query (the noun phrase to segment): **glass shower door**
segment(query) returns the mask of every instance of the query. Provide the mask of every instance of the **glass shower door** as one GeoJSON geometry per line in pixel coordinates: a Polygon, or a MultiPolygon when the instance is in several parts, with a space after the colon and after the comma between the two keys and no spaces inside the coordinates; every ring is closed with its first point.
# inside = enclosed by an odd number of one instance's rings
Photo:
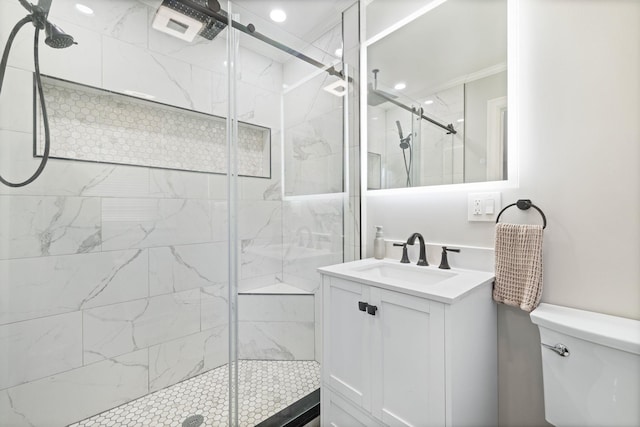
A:
{"type": "Polygon", "coordinates": [[[345,183],[347,146],[346,137],[347,80],[340,73],[343,65],[333,52],[342,46],[342,30],[340,19],[312,44],[285,33],[258,12],[235,4],[231,4],[238,40],[234,64],[235,118],[239,129],[234,141],[237,163],[228,201],[237,208],[231,214],[236,220],[235,246],[230,244],[230,251],[237,255],[237,264],[230,267],[238,279],[230,282],[231,320],[238,328],[231,327],[230,350],[237,363],[232,363],[231,393],[237,392],[237,412],[232,403],[232,416],[240,426],[267,425],[276,421],[282,423],[300,414],[314,418],[313,409],[319,401],[320,369],[320,281],[316,268],[344,261],[344,221],[348,199],[345,183]],[[264,165],[257,151],[268,155],[269,177],[255,178],[243,173],[242,169],[264,165]],[[240,131],[246,125],[268,128],[263,138],[252,138],[240,131]]]}

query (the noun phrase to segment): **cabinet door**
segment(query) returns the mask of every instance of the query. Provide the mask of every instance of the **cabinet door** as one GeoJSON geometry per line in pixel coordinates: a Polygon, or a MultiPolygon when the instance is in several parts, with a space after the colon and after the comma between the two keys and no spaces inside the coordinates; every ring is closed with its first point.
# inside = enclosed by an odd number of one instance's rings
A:
{"type": "Polygon", "coordinates": [[[345,397],[366,410],[370,410],[370,380],[368,376],[370,368],[370,354],[368,350],[370,345],[369,330],[370,315],[365,312],[359,310],[358,302],[368,300],[369,288],[360,284],[343,280],[333,277],[323,276],[323,381],[345,397]]]}
{"type": "Polygon", "coordinates": [[[323,391],[321,425],[324,427],[382,427],[383,425],[361,410],[336,394],[325,388],[323,391]]]}
{"type": "Polygon", "coordinates": [[[372,414],[389,426],[445,426],[445,375],[444,352],[444,308],[442,304],[404,294],[371,287],[371,299],[378,308],[376,315],[376,325],[372,333],[372,414]]]}

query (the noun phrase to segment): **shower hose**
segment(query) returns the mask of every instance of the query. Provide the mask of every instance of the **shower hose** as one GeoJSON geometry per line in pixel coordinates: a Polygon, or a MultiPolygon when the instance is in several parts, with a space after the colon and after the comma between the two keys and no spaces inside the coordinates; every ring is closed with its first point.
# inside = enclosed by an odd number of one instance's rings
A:
{"type": "MultiPolygon", "coordinates": [[[[44,150],[41,162],[33,175],[29,178],[22,182],[15,183],[4,179],[0,174],[0,182],[10,187],[20,187],[28,185],[38,178],[43,171],[49,158],[50,144],[50,135],[48,119],[42,85],[39,67],[39,53],[38,49],[40,28],[35,25],[34,46],[34,58],[35,80],[42,113],[45,138],[44,150]]],[[[12,44],[17,34],[24,25],[34,20],[30,15],[21,20],[15,25],[8,38],[0,64],[0,94],[1,94],[9,55],[12,44]]]]}
{"type": "Polygon", "coordinates": [[[405,170],[407,178],[406,181],[406,185],[407,187],[411,187],[411,172],[413,157],[413,152],[412,147],[413,146],[409,145],[409,161],[407,164],[407,157],[406,159],[405,149],[402,150],[404,162],[405,170]]]}

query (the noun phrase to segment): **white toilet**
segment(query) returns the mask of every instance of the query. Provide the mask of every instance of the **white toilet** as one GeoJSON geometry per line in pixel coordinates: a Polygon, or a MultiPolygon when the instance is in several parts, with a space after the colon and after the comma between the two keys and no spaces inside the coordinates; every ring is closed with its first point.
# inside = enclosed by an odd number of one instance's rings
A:
{"type": "Polygon", "coordinates": [[[533,322],[538,325],[540,331],[546,420],[556,426],[640,426],[640,321],[547,304],[541,304],[530,315],[533,322]]]}

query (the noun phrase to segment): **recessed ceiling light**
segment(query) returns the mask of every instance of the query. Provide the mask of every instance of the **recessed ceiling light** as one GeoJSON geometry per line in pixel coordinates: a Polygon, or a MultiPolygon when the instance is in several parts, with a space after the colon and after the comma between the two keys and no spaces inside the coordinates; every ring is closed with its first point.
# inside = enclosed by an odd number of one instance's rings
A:
{"type": "Polygon", "coordinates": [[[275,9],[270,12],[270,18],[275,22],[276,22],[280,23],[285,21],[287,17],[286,13],[283,10],[279,9],[275,9]]]}
{"type": "Polygon", "coordinates": [[[77,3],[75,6],[76,9],[80,12],[87,15],[93,15],[94,13],[93,9],[83,4],[77,3]]]}
{"type": "Polygon", "coordinates": [[[341,57],[343,53],[343,49],[341,48],[337,48],[339,49],[336,49],[334,53],[335,53],[336,56],[341,57]]]}
{"type": "Polygon", "coordinates": [[[406,88],[406,84],[403,82],[398,82],[394,87],[395,90],[402,90],[406,88]]]}
{"type": "Polygon", "coordinates": [[[434,102],[433,100],[427,99],[429,100],[425,100],[424,103],[424,104],[429,105],[433,104],[434,102]]]}
{"type": "Polygon", "coordinates": [[[462,119],[458,119],[457,122],[460,123],[464,122],[464,118],[460,118],[462,119]]]}

